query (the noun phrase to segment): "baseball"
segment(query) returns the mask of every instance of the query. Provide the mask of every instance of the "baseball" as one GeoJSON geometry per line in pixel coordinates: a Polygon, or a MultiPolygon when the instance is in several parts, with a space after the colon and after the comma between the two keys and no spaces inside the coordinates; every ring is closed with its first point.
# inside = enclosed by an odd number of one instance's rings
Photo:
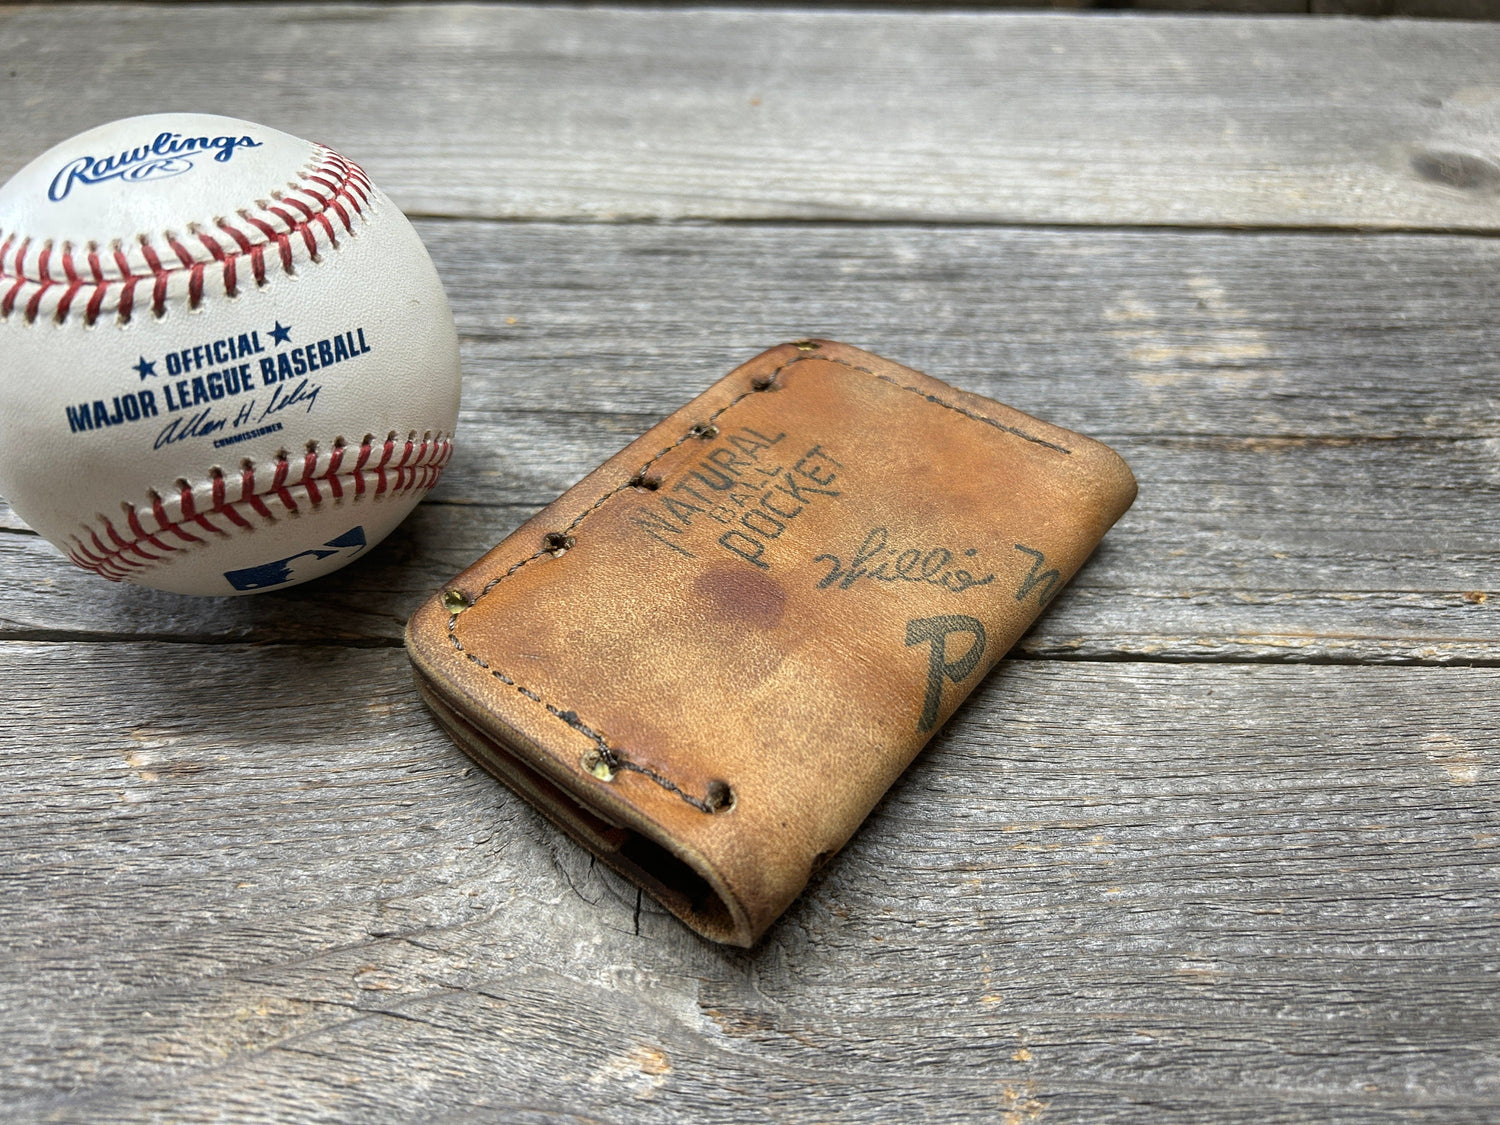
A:
{"type": "Polygon", "coordinates": [[[0,492],[20,517],[82,567],[105,577],[187,594],[230,595],[286,586],[319,577],[364,554],[395,527],[437,481],[451,453],[461,387],[456,331],[438,276],[412,225],[358,167],[329,148],[252,123],[225,117],[173,113],[127,118],[84,132],[40,155],[0,190],[0,492]]]}

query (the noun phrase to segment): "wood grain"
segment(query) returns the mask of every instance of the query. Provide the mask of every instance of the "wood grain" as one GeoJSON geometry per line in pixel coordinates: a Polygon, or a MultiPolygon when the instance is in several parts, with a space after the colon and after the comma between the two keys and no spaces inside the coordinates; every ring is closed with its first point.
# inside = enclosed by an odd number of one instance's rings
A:
{"type": "Polygon", "coordinates": [[[105,584],[64,564],[35,536],[0,533],[0,636],[44,638],[99,636],[392,644],[419,600],[630,439],[765,345],[814,333],[848,340],[1114,444],[1135,468],[1142,496],[1070,589],[1021,646],[1025,654],[1187,660],[1360,660],[1475,663],[1500,661],[1500,397],[1500,331],[1485,311],[1499,302],[1495,242],[1463,237],[1026,231],[825,225],[681,227],[424,222],[420,227],[443,274],[463,335],[466,382],[459,454],[434,497],[383,549],[330,582],[246,601],[201,601],[105,584]]]}
{"type": "Polygon", "coordinates": [[[1497,1024],[1489,982],[1497,945],[1495,670],[1012,662],[992,676],[760,948],[748,953],[707,945],[591,862],[453,749],[416,700],[402,653],[323,647],[0,644],[12,720],[0,738],[7,783],[0,801],[0,893],[6,973],[0,977],[0,1075],[7,1104],[25,1119],[412,1120],[529,1113],[537,1120],[698,1121],[1044,1120],[1137,1121],[1396,1121],[1421,1111],[1449,1122],[1493,1119],[1497,1024]],[[77,685],[108,684],[110,709],[58,706],[58,664],[77,685]]]}
{"type": "Polygon", "coordinates": [[[1221,18],[1133,19],[1065,13],[584,9],[509,6],[233,5],[32,5],[0,10],[6,113],[0,121],[0,181],[46,147],[96,123],[165,102],[257,121],[327,142],[361,163],[406,209],[427,215],[591,219],[806,219],[1494,230],[1500,173],[1500,26],[1484,24],[1221,18]]]}
{"type": "Polygon", "coordinates": [[[949,12],[338,4],[0,5],[0,180],[50,143],[120,113],[171,104],[232,113],[336,144],[418,216],[461,326],[466,385],[459,451],[441,486],[383,546],[330,580],[247,600],[199,600],[108,584],[73,568],[0,506],[0,1106],[16,1121],[807,1123],[1490,1123],[1500,1117],[1500,874],[1500,425],[1496,193],[1500,188],[1500,26],[1480,24],[949,12]],[[707,945],[570,844],[455,749],[418,702],[398,636],[416,602],[636,434],[764,346],[813,334],[841,338],[1113,444],[1136,469],[1142,496],[1065,594],[975,694],[757,950],[707,945]]]}

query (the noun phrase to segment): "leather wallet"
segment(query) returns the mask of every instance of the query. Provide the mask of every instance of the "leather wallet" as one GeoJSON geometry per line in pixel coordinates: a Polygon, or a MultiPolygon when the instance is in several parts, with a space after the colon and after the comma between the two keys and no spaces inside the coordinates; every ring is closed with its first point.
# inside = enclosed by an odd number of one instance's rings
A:
{"type": "Polygon", "coordinates": [[[424,698],[461,747],[587,848],[709,939],[749,947],[799,894],[813,871],[839,850],[915,755],[1078,568],[1136,494],[1126,463],[1104,445],[844,344],[811,339],[773,348],[740,367],[615,455],[446,585],[409,621],[407,644],[424,698]]]}

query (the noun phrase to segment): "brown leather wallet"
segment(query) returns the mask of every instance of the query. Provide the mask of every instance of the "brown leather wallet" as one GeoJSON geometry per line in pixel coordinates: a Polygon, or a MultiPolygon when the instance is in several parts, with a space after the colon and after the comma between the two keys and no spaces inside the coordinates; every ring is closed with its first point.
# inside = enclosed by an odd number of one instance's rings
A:
{"type": "Polygon", "coordinates": [[[424,697],[460,746],[590,850],[710,939],[749,947],[798,895],[812,872],[841,847],[912,758],[1067,581],[1136,495],[1126,463],[1104,445],[846,345],[812,339],[774,348],[743,365],[611,458],[449,583],[408,623],[407,644],[424,697]]]}

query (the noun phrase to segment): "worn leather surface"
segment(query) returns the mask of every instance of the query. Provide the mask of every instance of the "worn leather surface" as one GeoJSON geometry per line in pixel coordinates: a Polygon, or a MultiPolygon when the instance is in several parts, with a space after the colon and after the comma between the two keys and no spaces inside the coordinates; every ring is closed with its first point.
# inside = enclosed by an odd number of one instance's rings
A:
{"type": "Polygon", "coordinates": [[[806,340],[771,349],[739,368],[609,460],[461,574],[411,618],[406,641],[425,696],[461,745],[581,842],[709,938],[749,947],[788,906],[816,868],[838,851],[901,771],[1066,582],[1135,497],[1136,483],[1124,462],[1106,446],[846,345],[806,340]]]}

